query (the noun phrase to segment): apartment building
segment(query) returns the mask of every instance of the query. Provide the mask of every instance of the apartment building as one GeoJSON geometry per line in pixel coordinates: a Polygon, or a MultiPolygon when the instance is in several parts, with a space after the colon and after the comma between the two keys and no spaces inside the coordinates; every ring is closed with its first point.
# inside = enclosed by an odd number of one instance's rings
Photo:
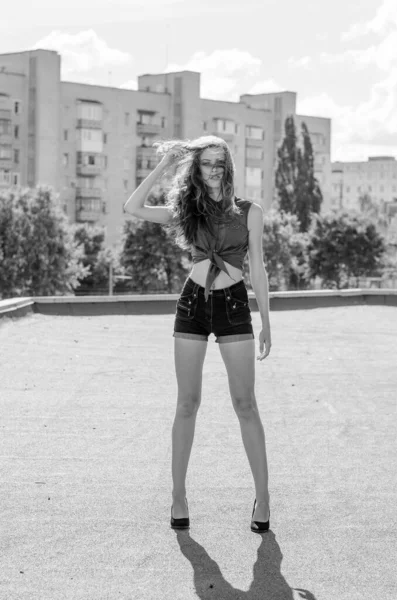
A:
{"type": "Polygon", "coordinates": [[[360,210],[359,196],[369,195],[374,204],[378,206],[381,214],[387,218],[389,224],[388,234],[397,241],[397,162],[394,156],[375,156],[368,158],[368,161],[350,162],[332,162],[332,169],[331,207],[339,209],[360,210]]]}
{"type": "Polygon", "coordinates": [[[232,152],[236,167],[236,195],[258,202],[268,211],[274,197],[274,170],[277,147],[283,136],[283,123],[287,115],[292,114],[298,126],[303,119],[308,126],[315,151],[316,171],[324,196],[324,209],[328,208],[330,196],[330,123],[328,119],[296,116],[296,94],[292,92],[241,97],[239,102],[226,102],[200,98],[200,73],[185,71],[174,73],[141,75],[138,79],[138,90],[132,90],[60,81],[61,58],[55,51],[35,50],[25,52],[0,55],[0,186],[50,184],[59,195],[59,200],[71,222],[89,222],[106,226],[108,243],[116,242],[120,237],[125,219],[122,208],[126,199],[158,162],[152,142],[162,139],[177,138],[190,139],[203,135],[214,134],[226,140],[232,152]]]}
{"type": "MultiPolygon", "coordinates": [[[[330,207],[331,185],[331,159],[330,154],[331,132],[331,120],[327,118],[298,115],[296,111],[297,96],[295,92],[286,91],[253,95],[248,94],[240,96],[240,101],[253,109],[270,111],[272,116],[271,134],[273,149],[273,171],[276,165],[277,157],[277,149],[282,141],[284,134],[284,124],[287,117],[293,115],[297,134],[299,140],[302,122],[306,124],[309,132],[313,148],[315,177],[316,177],[322,190],[323,198],[322,210],[326,212],[330,207]]],[[[273,197],[275,197],[276,189],[272,185],[273,197]]]]}

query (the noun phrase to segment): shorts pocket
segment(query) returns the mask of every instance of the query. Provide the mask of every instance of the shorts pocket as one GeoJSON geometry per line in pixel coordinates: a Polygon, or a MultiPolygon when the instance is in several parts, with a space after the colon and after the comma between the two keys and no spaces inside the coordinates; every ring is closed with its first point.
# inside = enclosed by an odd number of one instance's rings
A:
{"type": "Polygon", "coordinates": [[[193,319],[196,313],[198,302],[198,294],[193,290],[185,293],[183,290],[177,302],[177,316],[182,319],[189,320],[193,319]]]}
{"type": "Polygon", "coordinates": [[[233,325],[238,325],[250,323],[252,322],[251,312],[249,307],[248,294],[246,288],[244,288],[240,291],[231,293],[229,291],[226,297],[226,310],[229,323],[233,325]]]}

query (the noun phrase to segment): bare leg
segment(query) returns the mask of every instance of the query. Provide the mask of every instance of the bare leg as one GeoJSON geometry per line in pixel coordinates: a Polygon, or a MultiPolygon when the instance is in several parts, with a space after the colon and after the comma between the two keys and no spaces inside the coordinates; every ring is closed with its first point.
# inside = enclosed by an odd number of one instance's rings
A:
{"type": "Polygon", "coordinates": [[[178,386],[178,394],[176,410],[172,431],[172,442],[173,514],[173,518],[183,518],[189,516],[185,501],[186,493],[186,475],[193,442],[197,412],[201,401],[202,370],[207,347],[207,341],[194,340],[179,338],[174,338],[175,342],[174,347],[175,367],[178,386]]]}
{"type": "Polygon", "coordinates": [[[254,480],[257,504],[253,520],[262,521],[267,521],[269,517],[268,471],[264,430],[260,417],[254,391],[255,379],[255,354],[254,339],[244,341],[220,344],[220,349],[228,374],[229,386],[234,408],[239,420],[243,442],[254,480]]]}

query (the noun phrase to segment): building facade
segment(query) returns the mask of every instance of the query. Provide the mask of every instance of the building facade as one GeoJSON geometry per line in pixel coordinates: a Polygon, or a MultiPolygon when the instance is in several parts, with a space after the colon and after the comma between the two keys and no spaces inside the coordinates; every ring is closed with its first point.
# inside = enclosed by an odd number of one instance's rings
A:
{"type": "Polygon", "coordinates": [[[0,55],[0,186],[49,184],[59,195],[59,200],[71,222],[95,223],[106,227],[108,244],[119,240],[126,217],[123,213],[123,203],[157,163],[156,151],[152,146],[154,141],[172,138],[190,139],[204,135],[214,134],[226,140],[230,148],[236,165],[236,195],[260,203],[267,211],[275,197],[274,174],[277,148],[283,136],[283,122],[288,115],[294,116],[297,126],[304,120],[311,135],[315,156],[316,174],[323,192],[325,210],[329,208],[331,183],[330,154],[330,119],[296,116],[296,94],[292,92],[241,96],[239,102],[216,101],[200,98],[200,73],[185,71],[174,73],[140,75],[138,79],[138,91],[60,81],[60,57],[55,51],[35,50],[26,52],[0,55]]]}
{"type": "Polygon", "coordinates": [[[360,210],[360,197],[367,195],[379,209],[379,213],[385,217],[388,223],[388,236],[397,242],[397,162],[394,156],[378,156],[376,157],[369,157],[368,161],[356,162],[332,162],[332,169],[331,207],[337,209],[360,210]]]}

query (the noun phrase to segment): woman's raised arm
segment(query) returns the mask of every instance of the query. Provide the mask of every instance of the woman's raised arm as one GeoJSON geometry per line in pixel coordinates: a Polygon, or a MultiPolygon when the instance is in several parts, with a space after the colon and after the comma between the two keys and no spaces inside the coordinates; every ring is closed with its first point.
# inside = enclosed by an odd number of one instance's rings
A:
{"type": "Polygon", "coordinates": [[[151,189],[159,178],[172,163],[175,159],[173,154],[170,152],[165,155],[161,161],[136,189],[131,195],[125,203],[123,207],[124,211],[136,217],[156,223],[167,223],[171,220],[172,216],[171,210],[167,207],[163,206],[145,206],[144,203],[151,189]]]}

